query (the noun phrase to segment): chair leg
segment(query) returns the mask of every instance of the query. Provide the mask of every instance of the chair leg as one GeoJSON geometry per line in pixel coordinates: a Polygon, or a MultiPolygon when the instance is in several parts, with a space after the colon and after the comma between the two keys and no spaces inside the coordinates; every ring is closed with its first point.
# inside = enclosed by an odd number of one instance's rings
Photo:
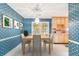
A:
{"type": "Polygon", "coordinates": [[[49,42],[49,54],[51,54],[51,44],[49,42]]]}
{"type": "Polygon", "coordinates": [[[32,45],[28,44],[29,48],[29,53],[30,51],[30,46],[32,45]]]}
{"type": "Polygon", "coordinates": [[[25,45],[26,44],[22,43],[22,52],[24,56],[25,54],[25,45]]]}
{"type": "Polygon", "coordinates": [[[32,54],[34,57],[34,45],[32,45],[32,54]]]}
{"type": "Polygon", "coordinates": [[[46,43],[44,43],[44,48],[46,51],[46,43]]]}
{"type": "Polygon", "coordinates": [[[51,43],[52,49],[53,51],[53,43],[51,43]]]}

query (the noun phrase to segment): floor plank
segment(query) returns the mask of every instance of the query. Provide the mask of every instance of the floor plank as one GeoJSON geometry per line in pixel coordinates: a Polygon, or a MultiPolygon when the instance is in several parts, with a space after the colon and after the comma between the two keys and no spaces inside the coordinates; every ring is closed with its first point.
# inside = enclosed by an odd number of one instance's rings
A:
{"type": "MultiPolygon", "coordinates": [[[[68,47],[65,46],[61,44],[54,44],[53,47],[51,54],[51,55],[48,53],[48,49],[46,48],[47,49],[43,48],[42,49],[42,56],[64,56],[68,56],[68,47]]],[[[18,46],[6,54],[5,56],[24,56],[22,54],[21,45],[20,43],[18,46]]],[[[33,52],[31,48],[30,47],[30,51],[27,45],[26,47],[26,52],[25,56],[32,56],[32,52],[33,52]]]]}

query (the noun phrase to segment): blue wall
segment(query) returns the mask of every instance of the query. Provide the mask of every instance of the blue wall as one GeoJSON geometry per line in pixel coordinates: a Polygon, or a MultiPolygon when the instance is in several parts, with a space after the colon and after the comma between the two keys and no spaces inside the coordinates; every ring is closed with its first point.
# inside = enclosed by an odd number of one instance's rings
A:
{"type": "MultiPolygon", "coordinates": [[[[33,20],[34,22],[34,18],[25,18],[23,22],[24,28],[25,31],[26,29],[29,33],[30,36],[32,32],[32,25],[31,27],[33,20]]],[[[49,31],[51,27],[51,19],[49,18],[43,19],[45,18],[40,18],[40,22],[49,22],[49,31]]],[[[51,32],[50,30],[49,32],[51,32]]]]}
{"type": "MultiPolygon", "coordinates": [[[[2,41],[0,41],[0,56],[4,55],[12,49],[17,46],[20,42],[20,36],[17,36],[17,37],[10,39],[2,41]]],[[[6,4],[4,3],[5,4],[0,4],[0,18],[1,22],[4,14],[5,15],[13,19],[14,20],[18,20],[16,21],[22,22],[23,19],[25,19],[21,16],[19,14],[6,4]]],[[[0,26],[0,40],[2,40],[6,38],[18,35],[20,35],[20,30],[19,29],[9,28],[2,28],[2,26],[0,26]]]]}
{"type": "MultiPolygon", "coordinates": [[[[69,4],[69,40],[71,40],[79,43],[79,4],[75,3],[77,4],[73,3],[70,3],[72,4],[69,4]]],[[[78,44],[74,44],[74,43],[70,41],[69,44],[69,55],[72,56],[79,56],[79,45],[78,44]]]]}

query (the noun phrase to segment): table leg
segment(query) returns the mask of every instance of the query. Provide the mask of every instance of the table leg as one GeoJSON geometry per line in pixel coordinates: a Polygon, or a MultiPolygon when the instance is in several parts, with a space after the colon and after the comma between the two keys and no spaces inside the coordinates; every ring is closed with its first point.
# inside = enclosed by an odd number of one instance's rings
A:
{"type": "Polygon", "coordinates": [[[22,43],[22,50],[24,56],[25,54],[25,45],[26,44],[22,43]]]}

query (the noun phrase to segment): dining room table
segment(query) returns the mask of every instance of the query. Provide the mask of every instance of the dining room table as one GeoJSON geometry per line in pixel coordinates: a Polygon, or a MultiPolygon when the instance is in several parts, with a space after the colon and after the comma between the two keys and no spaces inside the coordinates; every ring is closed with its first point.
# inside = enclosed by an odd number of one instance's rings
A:
{"type": "MultiPolygon", "coordinates": [[[[23,39],[22,40],[24,41],[21,43],[26,42],[27,40],[30,41],[31,40],[32,43],[31,45],[32,45],[32,48],[31,49],[33,50],[33,45],[34,45],[34,47],[40,48],[40,49],[43,48],[40,46],[40,44],[37,43],[41,43],[42,46],[42,43],[41,42],[43,42],[45,40],[49,39],[49,36],[48,35],[40,35],[40,39],[39,40],[37,40],[39,38],[35,39],[35,40],[33,38],[34,35],[29,36],[25,37],[23,36],[23,39]],[[34,41],[33,40],[34,40],[34,41]]],[[[35,35],[37,37],[37,35],[35,35]]],[[[32,52],[32,54],[34,53],[32,52]]],[[[41,54],[39,54],[40,56],[41,54]]],[[[39,50],[36,50],[39,51],[39,50]]],[[[49,45],[50,46],[50,45],[49,45]]],[[[37,53],[37,52],[36,52],[37,53]]],[[[40,53],[40,52],[39,53],[40,53]]],[[[37,54],[36,55],[37,55],[37,54]]]]}

